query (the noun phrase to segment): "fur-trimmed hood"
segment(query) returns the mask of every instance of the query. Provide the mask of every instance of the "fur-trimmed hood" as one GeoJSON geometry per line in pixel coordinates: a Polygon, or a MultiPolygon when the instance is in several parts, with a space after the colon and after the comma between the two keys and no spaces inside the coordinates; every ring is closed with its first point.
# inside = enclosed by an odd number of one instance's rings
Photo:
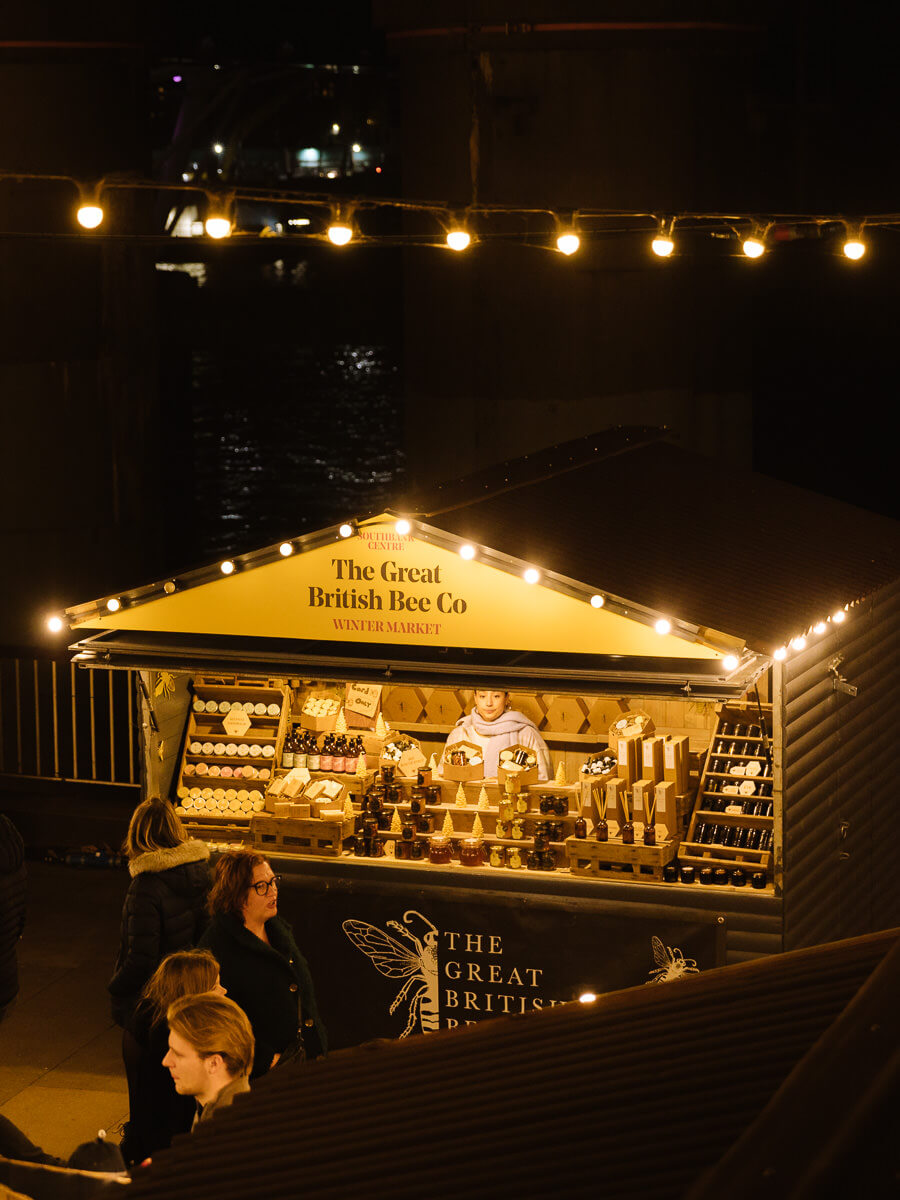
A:
{"type": "Polygon", "coordinates": [[[132,877],[145,873],[158,873],[187,863],[203,861],[209,858],[209,847],[203,842],[193,839],[189,839],[175,847],[146,852],[136,856],[129,864],[129,871],[132,877]]]}

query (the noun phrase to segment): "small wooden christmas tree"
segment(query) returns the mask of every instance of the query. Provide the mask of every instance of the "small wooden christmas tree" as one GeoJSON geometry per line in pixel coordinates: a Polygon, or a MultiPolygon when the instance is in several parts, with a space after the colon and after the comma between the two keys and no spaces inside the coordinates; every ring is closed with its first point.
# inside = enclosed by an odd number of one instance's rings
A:
{"type": "Polygon", "coordinates": [[[467,802],[464,784],[460,782],[456,793],[455,802],[458,807],[467,807],[467,802]]]}
{"type": "Polygon", "coordinates": [[[456,831],[455,830],[450,812],[448,811],[445,816],[445,818],[441,832],[443,837],[453,837],[456,831]]]}
{"type": "Polygon", "coordinates": [[[343,707],[341,707],[336,718],[335,733],[340,735],[348,732],[345,714],[343,707]]]}
{"type": "Polygon", "coordinates": [[[474,838],[483,838],[484,834],[484,831],[480,815],[476,812],[473,823],[471,836],[474,838]]]}
{"type": "Polygon", "coordinates": [[[352,802],[349,794],[345,799],[343,809],[343,815],[344,819],[349,821],[354,819],[354,811],[352,802]]]}
{"type": "Polygon", "coordinates": [[[556,768],[555,779],[555,784],[558,786],[565,786],[567,782],[565,763],[562,759],[556,768]]]}
{"type": "Polygon", "coordinates": [[[394,808],[390,827],[390,831],[398,834],[402,832],[402,824],[398,808],[394,808]]]}
{"type": "Polygon", "coordinates": [[[375,730],[375,736],[382,739],[386,737],[388,732],[388,727],[384,719],[383,714],[379,711],[376,721],[375,730]]]}
{"type": "Polygon", "coordinates": [[[490,808],[488,794],[485,787],[482,785],[478,797],[477,808],[483,810],[490,808]]]}
{"type": "Polygon", "coordinates": [[[358,757],[355,772],[356,776],[360,778],[365,778],[367,772],[365,752],[362,752],[358,757]]]}

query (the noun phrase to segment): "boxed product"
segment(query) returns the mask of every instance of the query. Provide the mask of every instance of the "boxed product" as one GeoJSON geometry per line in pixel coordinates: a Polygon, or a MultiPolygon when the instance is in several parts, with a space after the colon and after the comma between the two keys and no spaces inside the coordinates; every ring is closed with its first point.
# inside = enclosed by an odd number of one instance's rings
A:
{"type": "Polygon", "coordinates": [[[505,786],[508,779],[518,788],[528,786],[538,782],[538,762],[536,750],[517,744],[500,752],[497,777],[500,784],[505,786]]]}
{"type": "Polygon", "coordinates": [[[379,763],[380,767],[391,766],[395,768],[397,777],[414,777],[419,770],[427,765],[427,760],[417,740],[405,734],[392,733],[383,744],[379,763]]]}
{"type": "Polygon", "coordinates": [[[462,740],[453,743],[445,747],[441,762],[441,773],[444,779],[463,782],[484,779],[484,757],[482,748],[473,742],[462,740]]]}
{"type": "Polygon", "coordinates": [[[340,702],[334,695],[310,692],[306,697],[300,712],[299,722],[302,728],[318,732],[330,732],[334,730],[340,708],[340,702]]]}

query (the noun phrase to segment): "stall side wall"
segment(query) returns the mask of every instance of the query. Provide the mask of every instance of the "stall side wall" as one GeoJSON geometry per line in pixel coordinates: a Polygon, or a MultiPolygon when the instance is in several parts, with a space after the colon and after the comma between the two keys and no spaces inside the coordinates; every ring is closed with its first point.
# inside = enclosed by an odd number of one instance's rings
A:
{"type": "Polygon", "coordinates": [[[147,691],[142,698],[142,746],[144,759],[143,786],[144,795],[156,795],[172,798],[173,778],[180,759],[192,695],[190,687],[192,677],[186,673],[146,670],[141,673],[147,691]],[[158,729],[153,730],[148,707],[152,707],[158,729]]]}
{"type": "Polygon", "coordinates": [[[792,949],[900,925],[900,888],[897,883],[898,832],[896,823],[898,687],[898,649],[900,645],[900,582],[882,590],[849,612],[846,622],[820,639],[813,637],[807,650],[786,662],[781,673],[780,703],[784,732],[783,771],[784,799],[784,897],[785,949],[792,949]],[[835,688],[835,679],[828,666],[840,655],[836,670],[859,691],[855,698],[835,688]]]}

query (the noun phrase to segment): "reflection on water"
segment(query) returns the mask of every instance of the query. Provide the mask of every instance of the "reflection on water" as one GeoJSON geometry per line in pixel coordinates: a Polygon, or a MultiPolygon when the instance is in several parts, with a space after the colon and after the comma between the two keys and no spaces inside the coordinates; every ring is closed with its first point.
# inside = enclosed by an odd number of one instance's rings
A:
{"type": "Polygon", "coordinates": [[[194,443],[194,542],[201,559],[253,548],[374,509],[395,493],[403,471],[401,394],[396,348],[390,346],[323,343],[299,346],[285,341],[268,343],[249,356],[246,346],[194,349],[192,371],[194,443]]]}

